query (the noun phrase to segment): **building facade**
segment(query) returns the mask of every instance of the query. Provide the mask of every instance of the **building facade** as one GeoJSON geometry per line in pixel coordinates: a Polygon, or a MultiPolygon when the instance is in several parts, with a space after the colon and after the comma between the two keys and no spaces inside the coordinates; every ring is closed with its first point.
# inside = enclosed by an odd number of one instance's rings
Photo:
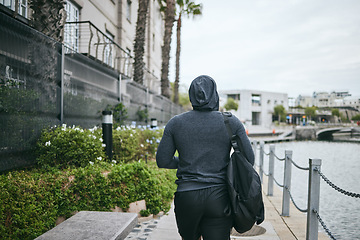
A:
{"type": "MultiPolygon", "coordinates": [[[[133,71],[132,67],[133,59],[133,49],[137,18],[138,0],[66,0],[65,10],[66,20],[64,27],[63,42],[67,49],[67,53],[76,52],[92,58],[117,71],[121,74],[123,79],[132,79],[133,71]]],[[[164,28],[164,23],[158,2],[159,1],[153,0],[149,2],[144,58],[145,67],[144,72],[144,85],[151,91],[158,94],[161,92],[160,86],[161,64],[162,60],[161,55],[161,48],[163,40],[164,28]]],[[[12,10],[25,19],[30,19],[32,13],[27,0],[0,0],[0,4],[12,10]]]]}
{"type": "Polygon", "coordinates": [[[223,98],[221,102],[222,104],[226,103],[228,98],[233,98],[237,102],[239,107],[236,111],[232,110],[230,111],[238,117],[241,121],[247,125],[259,125],[265,127],[270,127],[272,123],[272,116],[274,111],[274,107],[278,105],[284,106],[285,110],[288,110],[288,94],[284,93],[267,92],[263,91],[251,90],[230,90],[228,91],[220,91],[220,94],[223,98]]]}
{"type": "Polygon", "coordinates": [[[322,114],[328,116],[324,118],[327,122],[331,121],[335,121],[331,115],[331,109],[337,108],[343,116],[343,117],[349,120],[356,115],[359,114],[360,108],[360,97],[356,97],[352,96],[348,91],[334,91],[329,93],[327,92],[315,92],[310,96],[304,96],[300,95],[296,98],[295,102],[295,106],[300,106],[303,108],[315,106],[320,109],[317,110],[319,116],[320,114],[320,110],[323,112],[328,111],[328,114],[322,114]]]}

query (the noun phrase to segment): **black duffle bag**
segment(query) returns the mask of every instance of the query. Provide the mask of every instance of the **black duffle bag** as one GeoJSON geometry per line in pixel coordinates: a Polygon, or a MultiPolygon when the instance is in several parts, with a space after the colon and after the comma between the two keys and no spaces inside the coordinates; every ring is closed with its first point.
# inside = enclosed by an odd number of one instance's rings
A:
{"type": "Polygon", "coordinates": [[[227,117],[231,117],[231,113],[223,113],[224,120],[228,133],[230,137],[232,146],[234,150],[230,157],[230,161],[227,168],[227,182],[231,206],[233,221],[233,226],[238,233],[243,233],[251,229],[255,223],[260,225],[264,220],[264,206],[262,196],[262,189],[260,177],[256,171],[246,158],[243,151],[240,139],[238,136],[232,134],[232,131],[227,117]]]}

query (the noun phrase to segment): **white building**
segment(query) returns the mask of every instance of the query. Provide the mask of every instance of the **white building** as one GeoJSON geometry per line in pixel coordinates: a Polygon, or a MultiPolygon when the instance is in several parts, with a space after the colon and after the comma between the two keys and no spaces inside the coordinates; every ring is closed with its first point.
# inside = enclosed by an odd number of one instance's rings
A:
{"type": "Polygon", "coordinates": [[[341,107],[346,105],[347,106],[345,102],[345,98],[348,98],[352,95],[348,93],[350,92],[345,91],[341,91],[337,92],[334,91],[330,93],[326,92],[314,92],[312,96],[305,96],[299,95],[296,99],[296,106],[309,107],[315,106],[320,108],[327,107],[341,107]]]}
{"type": "Polygon", "coordinates": [[[224,97],[225,99],[221,101],[222,105],[225,104],[228,98],[233,98],[238,102],[239,106],[237,111],[232,110],[231,112],[236,116],[243,122],[248,125],[259,125],[265,127],[270,127],[272,123],[272,116],[274,111],[274,107],[278,105],[284,106],[285,110],[288,111],[288,94],[284,93],[267,92],[263,91],[251,90],[230,90],[226,91],[220,91],[220,95],[224,97]]]}

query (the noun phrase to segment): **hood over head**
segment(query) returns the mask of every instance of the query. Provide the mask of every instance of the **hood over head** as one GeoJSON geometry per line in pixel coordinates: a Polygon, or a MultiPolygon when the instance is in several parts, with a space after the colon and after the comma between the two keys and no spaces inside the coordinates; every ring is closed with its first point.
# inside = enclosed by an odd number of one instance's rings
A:
{"type": "Polygon", "coordinates": [[[194,110],[203,111],[218,111],[219,109],[219,98],[215,81],[210,77],[205,75],[201,75],[193,80],[190,86],[189,91],[189,98],[194,110]]]}

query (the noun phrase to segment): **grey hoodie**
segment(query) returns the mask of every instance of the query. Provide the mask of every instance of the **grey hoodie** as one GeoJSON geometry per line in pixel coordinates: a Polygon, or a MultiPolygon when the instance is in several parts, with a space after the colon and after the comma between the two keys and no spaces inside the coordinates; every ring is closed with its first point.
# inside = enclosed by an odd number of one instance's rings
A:
{"type": "MultiPolygon", "coordinates": [[[[189,89],[189,96],[194,110],[173,117],[166,125],[163,136],[158,148],[156,159],[158,167],[163,168],[177,169],[177,178],[178,192],[194,190],[225,184],[226,168],[228,164],[231,146],[228,134],[225,126],[223,117],[219,109],[219,98],[216,87],[215,81],[209,76],[202,75],[194,79],[189,89]],[[174,156],[176,149],[178,152],[178,157],[174,156]]],[[[254,164],[254,154],[242,123],[233,115],[229,120],[233,133],[239,136],[246,156],[251,164],[254,164]]]]}

